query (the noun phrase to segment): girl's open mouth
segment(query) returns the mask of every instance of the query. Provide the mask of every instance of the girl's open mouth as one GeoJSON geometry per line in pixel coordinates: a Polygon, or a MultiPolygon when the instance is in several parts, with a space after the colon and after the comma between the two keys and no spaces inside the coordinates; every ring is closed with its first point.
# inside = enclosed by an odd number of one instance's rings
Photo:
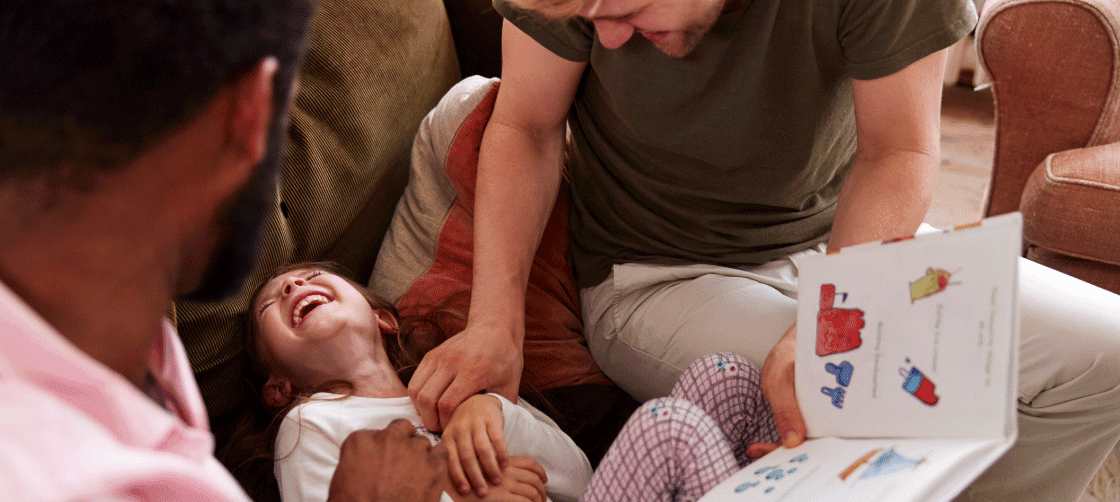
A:
{"type": "Polygon", "coordinates": [[[307,316],[318,306],[328,303],[331,300],[323,294],[313,293],[304,297],[293,307],[291,317],[291,324],[293,328],[298,327],[307,316]]]}

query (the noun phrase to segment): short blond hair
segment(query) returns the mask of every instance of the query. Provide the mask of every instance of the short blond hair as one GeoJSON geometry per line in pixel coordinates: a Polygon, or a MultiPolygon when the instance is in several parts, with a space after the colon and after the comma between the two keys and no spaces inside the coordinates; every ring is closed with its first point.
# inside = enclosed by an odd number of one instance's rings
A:
{"type": "Polygon", "coordinates": [[[574,17],[587,5],[595,0],[510,0],[510,2],[519,8],[532,11],[540,14],[547,18],[561,20],[568,19],[574,17]]]}

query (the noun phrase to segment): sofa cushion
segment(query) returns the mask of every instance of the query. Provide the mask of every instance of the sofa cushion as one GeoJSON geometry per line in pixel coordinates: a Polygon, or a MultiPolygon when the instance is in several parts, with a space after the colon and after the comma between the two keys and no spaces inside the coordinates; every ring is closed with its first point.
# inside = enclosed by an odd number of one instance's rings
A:
{"type": "MultiPolygon", "coordinates": [[[[371,289],[386,298],[395,299],[402,317],[417,317],[437,308],[448,308],[465,314],[469,306],[473,259],[473,211],[475,178],[482,135],[491,114],[499,87],[498,80],[470,77],[454,87],[424,121],[414,144],[410,183],[399,204],[370,281],[371,289]]],[[[584,342],[577,289],[566,257],[568,245],[567,226],[568,190],[563,185],[532,264],[526,296],[526,328],[522,393],[589,383],[610,384],[594,362],[584,342]]],[[[464,327],[463,319],[448,318],[443,329],[454,334],[464,327]]]]}
{"type": "Polygon", "coordinates": [[[219,303],[178,302],[173,312],[211,418],[220,448],[243,408],[244,395],[239,392],[243,359],[243,318],[252,288],[271,270],[283,264],[308,260],[331,260],[341,263],[358,277],[366,277],[372,269],[378,247],[407,180],[410,144],[421,119],[458,78],[458,69],[442,0],[320,0],[309,36],[307,53],[300,72],[300,91],[291,108],[284,169],[278,200],[262,231],[260,252],[255,270],[238,294],[219,303]]]}
{"type": "Polygon", "coordinates": [[[1120,220],[1116,219],[1120,211],[1120,142],[1101,146],[1067,151],[1051,155],[1036,169],[1026,184],[1020,205],[1024,216],[1024,238],[1029,244],[1068,256],[1120,266],[1120,220]]]}

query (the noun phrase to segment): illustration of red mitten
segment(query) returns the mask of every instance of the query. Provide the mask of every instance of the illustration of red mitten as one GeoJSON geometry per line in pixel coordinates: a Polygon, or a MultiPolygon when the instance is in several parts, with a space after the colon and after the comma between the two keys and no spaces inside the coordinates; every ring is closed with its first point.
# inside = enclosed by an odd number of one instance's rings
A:
{"type": "Polygon", "coordinates": [[[863,319],[864,312],[859,309],[849,309],[835,308],[834,304],[836,293],[835,285],[829,284],[821,285],[820,308],[818,319],[816,352],[819,357],[852,350],[861,346],[860,330],[866,325],[863,319]]]}

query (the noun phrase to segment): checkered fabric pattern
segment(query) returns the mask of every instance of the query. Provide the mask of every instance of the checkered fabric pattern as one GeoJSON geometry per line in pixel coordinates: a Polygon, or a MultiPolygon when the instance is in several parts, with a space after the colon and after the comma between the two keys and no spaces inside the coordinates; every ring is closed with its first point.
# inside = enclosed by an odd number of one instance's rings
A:
{"type": "Polygon", "coordinates": [[[646,502],[686,502],[695,500],[736,471],[738,467],[726,438],[712,418],[696,405],[681,399],[669,397],[652,400],[639,407],[626,424],[602,461],[582,499],[586,502],[614,502],[623,501],[646,502]]]}
{"type": "Polygon", "coordinates": [[[759,371],[737,355],[721,353],[703,358],[692,364],[681,376],[669,397],[652,400],[642,405],[631,417],[602,461],[582,499],[587,502],[607,501],[678,502],[694,501],[750,461],[746,454],[746,446],[755,442],[776,442],[778,436],[772,413],[761,392],[759,371]]]}
{"type": "Polygon", "coordinates": [[[747,448],[751,443],[766,442],[779,442],[779,436],[771,409],[762,393],[760,372],[743,357],[729,353],[718,353],[699,359],[689,366],[677,381],[670,395],[696,404],[718,424],[728,440],[740,468],[752,461],[746,454],[747,448]]]}

